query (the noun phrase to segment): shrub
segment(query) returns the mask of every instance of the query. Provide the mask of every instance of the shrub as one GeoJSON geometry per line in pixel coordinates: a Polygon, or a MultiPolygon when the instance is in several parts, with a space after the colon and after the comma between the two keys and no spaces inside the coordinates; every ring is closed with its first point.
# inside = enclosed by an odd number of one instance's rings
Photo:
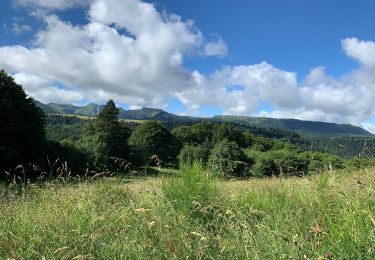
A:
{"type": "Polygon", "coordinates": [[[248,166],[253,162],[247,160],[241,148],[234,142],[230,142],[225,139],[215,145],[211,151],[209,158],[209,166],[214,172],[225,175],[240,176],[249,175],[248,166]]]}
{"type": "Polygon", "coordinates": [[[201,163],[203,166],[207,161],[209,153],[209,149],[204,145],[191,145],[187,144],[182,148],[178,157],[179,159],[180,165],[185,165],[183,164],[190,165],[196,161],[201,163]]]}
{"type": "Polygon", "coordinates": [[[257,151],[257,156],[254,164],[251,169],[253,175],[258,176],[269,176],[276,175],[278,171],[275,163],[272,157],[267,153],[257,151]]]}
{"type": "Polygon", "coordinates": [[[273,158],[275,164],[278,170],[275,175],[281,175],[279,174],[288,175],[303,175],[307,173],[308,171],[309,161],[297,151],[283,150],[279,150],[275,151],[272,151],[270,154],[273,158]]]}
{"type": "Polygon", "coordinates": [[[304,154],[294,150],[280,150],[264,152],[256,151],[258,150],[246,149],[246,156],[253,159],[255,163],[252,168],[253,174],[257,176],[275,176],[283,174],[284,175],[302,175],[308,173],[309,162],[308,158],[305,157],[304,154]]]}
{"type": "Polygon", "coordinates": [[[151,157],[155,155],[163,162],[173,162],[176,160],[179,150],[179,144],[177,141],[167,128],[158,122],[154,121],[148,121],[141,124],[134,129],[130,137],[129,142],[132,147],[137,164],[145,164],[149,163],[151,157]]]}
{"type": "Polygon", "coordinates": [[[213,130],[212,143],[214,144],[218,143],[223,140],[226,139],[231,142],[235,142],[237,145],[245,147],[247,145],[246,144],[243,133],[237,129],[234,125],[230,124],[223,124],[219,125],[214,125],[212,132],[213,130]]]}
{"type": "Polygon", "coordinates": [[[309,158],[310,162],[309,166],[309,170],[315,172],[321,172],[325,170],[334,169],[339,169],[343,168],[343,160],[340,158],[331,154],[325,153],[314,152],[312,153],[305,152],[304,155],[305,157],[309,158]]]}
{"type": "MultiPolygon", "coordinates": [[[[84,173],[87,167],[88,159],[85,153],[78,149],[70,143],[61,143],[52,141],[48,141],[47,152],[50,166],[45,166],[46,170],[47,169],[53,166],[53,162],[59,160],[59,166],[65,162],[66,162],[69,167],[74,174],[80,174],[84,173]]],[[[48,169],[51,170],[53,169],[48,169]]]]}

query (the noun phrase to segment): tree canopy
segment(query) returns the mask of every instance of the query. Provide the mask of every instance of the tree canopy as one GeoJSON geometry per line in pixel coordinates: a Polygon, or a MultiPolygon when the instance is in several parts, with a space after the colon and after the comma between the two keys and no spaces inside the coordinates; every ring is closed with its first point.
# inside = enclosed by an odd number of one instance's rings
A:
{"type": "Polygon", "coordinates": [[[102,110],[98,115],[95,126],[96,130],[96,133],[99,137],[100,142],[101,140],[103,150],[102,152],[107,158],[112,157],[126,158],[128,154],[127,144],[130,131],[126,125],[119,122],[118,117],[120,111],[116,106],[113,100],[109,100],[102,110]]]}
{"type": "Polygon", "coordinates": [[[15,83],[14,79],[1,69],[0,74],[0,171],[8,170],[20,164],[25,164],[38,161],[39,157],[42,153],[43,145],[45,140],[44,119],[44,114],[41,109],[36,106],[32,98],[27,96],[21,85],[15,83]]]}
{"type": "Polygon", "coordinates": [[[138,147],[138,158],[144,162],[148,160],[152,155],[157,155],[161,161],[168,162],[175,161],[177,155],[179,151],[179,145],[174,137],[167,128],[158,122],[154,121],[148,121],[141,124],[134,129],[130,137],[129,142],[133,147],[138,147]]]}

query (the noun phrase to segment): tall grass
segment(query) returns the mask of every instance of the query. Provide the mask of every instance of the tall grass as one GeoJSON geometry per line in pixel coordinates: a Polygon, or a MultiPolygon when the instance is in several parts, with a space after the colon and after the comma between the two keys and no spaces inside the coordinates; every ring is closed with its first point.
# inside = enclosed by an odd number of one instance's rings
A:
{"type": "Polygon", "coordinates": [[[219,184],[217,179],[209,171],[205,171],[202,164],[194,161],[191,165],[187,164],[180,165],[180,171],[172,177],[166,177],[162,184],[162,190],[167,200],[177,209],[189,212],[194,211],[194,209],[200,206],[214,203],[217,199],[219,195],[219,184]]]}
{"type": "Polygon", "coordinates": [[[169,177],[129,180],[121,178],[103,178],[89,182],[74,183],[52,182],[41,186],[28,184],[26,193],[16,187],[0,184],[0,259],[88,259],[92,258],[107,259],[121,258],[138,259],[303,259],[375,259],[375,171],[323,174],[306,178],[253,179],[246,181],[219,181],[197,163],[192,166],[184,166],[179,174],[169,177]]]}

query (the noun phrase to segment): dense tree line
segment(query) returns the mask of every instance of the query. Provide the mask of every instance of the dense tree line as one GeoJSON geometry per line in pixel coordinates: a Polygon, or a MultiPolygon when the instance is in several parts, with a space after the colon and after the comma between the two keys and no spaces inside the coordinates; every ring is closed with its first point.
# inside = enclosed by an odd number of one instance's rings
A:
{"type": "Polygon", "coordinates": [[[375,137],[360,137],[352,136],[348,137],[342,136],[335,137],[313,136],[312,137],[305,138],[309,142],[305,144],[300,144],[301,149],[317,151],[324,151],[329,153],[334,154],[343,158],[349,158],[358,157],[370,158],[375,156],[375,137]]]}
{"type": "Polygon", "coordinates": [[[0,155],[1,171],[8,171],[20,164],[36,163],[43,169],[51,168],[51,162],[67,162],[74,174],[87,173],[88,169],[95,171],[100,170],[118,171],[125,162],[134,168],[155,165],[167,167],[177,167],[181,164],[190,164],[198,160],[206,167],[221,175],[241,177],[254,176],[289,175],[301,175],[313,171],[319,171],[328,168],[339,168],[343,166],[343,161],[337,157],[327,153],[311,151],[306,151],[313,141],[307,141],[297,134],[273,128],[268,129],[240,126],[230,123],[222,123],[211,121],[201,121],[186,125],[176,125],[171,129],[159,122],[153,121],[145,121],[141,123],[128,123],[118,119],[120,111],[112,100],[108,101],[96,119],[85,120],[70,116],[62,116],[50,115],[45,118],[41,110],[36,107],[32,99],[27,97],[21,86],[15,84],[13,79],[2,71],[0,75],[1,83],[1,115],[0,155]]]}

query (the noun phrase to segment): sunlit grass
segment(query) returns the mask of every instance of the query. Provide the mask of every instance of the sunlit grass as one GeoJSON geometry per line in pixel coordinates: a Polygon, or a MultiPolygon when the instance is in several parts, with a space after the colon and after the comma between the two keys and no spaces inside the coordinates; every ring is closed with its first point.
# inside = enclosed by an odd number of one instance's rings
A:
{"type": "Polygon", "coordinates": [[[73,259],[107,258],[150,259],[180,258],[229,259],[330,259],[375,259],[375,171],[347,172],[336,172],[301,178],[288,178],[252,179],[244,181],[219,181],[198,165],[182,168],[181,173],[170,176],[137,179],[124,177],[104,178],[92,182],[70,183],[49,183],[42,185],[29,185],[25,187],[10,187],[0,184],[0,258],[29,259],[73,259]]]}

